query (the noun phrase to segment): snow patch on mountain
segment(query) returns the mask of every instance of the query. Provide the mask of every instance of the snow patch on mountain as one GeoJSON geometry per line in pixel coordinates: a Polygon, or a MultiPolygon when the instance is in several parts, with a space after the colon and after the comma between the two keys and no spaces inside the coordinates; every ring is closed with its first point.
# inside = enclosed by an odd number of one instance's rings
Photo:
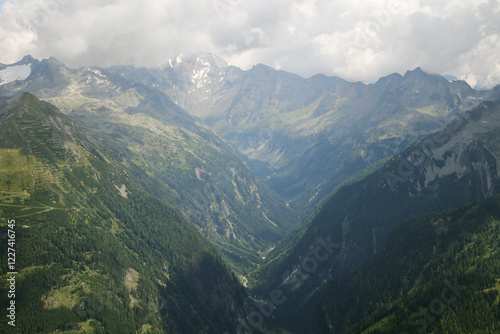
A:
{"type": "Polygon", "coordinates": [[[26,64],[24,65],[19,65],[9,66],[2,70],[0,70],[0,85],[1,85],[12,82],[18,80],[24,80],[30,76],[31,72],[31,64],[26,64]]]}
{"type": "Polygon", "coordinates": [[[212,67],[211,63],[203,61],[199,56],[196,61],[196,65],[197,64],[201,63],[201,66],[195,66],[193,69],[193,75],[191,80],[193,84],[196,84],[197,88],[202,88],[208,81],[209,85],[212,82],[208,79],[209,75],[210,70],[211,71],[212,67]]]}

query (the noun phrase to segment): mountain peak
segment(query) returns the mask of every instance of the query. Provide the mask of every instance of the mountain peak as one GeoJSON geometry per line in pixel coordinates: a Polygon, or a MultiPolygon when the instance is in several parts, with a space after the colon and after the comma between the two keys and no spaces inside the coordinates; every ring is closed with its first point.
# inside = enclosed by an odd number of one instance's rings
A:
{"type": "Polygon", "coordinates": [[[17,66],[22,65],[26,65],[31,64],[37,61],[37,60],[30,55],[26,55],[20,60],[14,63],[8,64],[1,64],[0,62],[0,65],[3,65],[3,67],[17,66]]]}
{"type": "Polygon", "coordinates": [[[196,61],[207,64],[205,63],[210,63],[211,65],[215,65],[219,67],[228,67],[228,63],[223,59],[213,54],[207,53],[201,53],[196,56],[196,61]]]}
{"type": "Polygon", "coordinates": [[[13,99],[17,99],[18,103],[28,104],[39,103],[42,101],[39,99],[34,95],[28,92],[18,92],[13,98],[13,99]]]}
{"type": "Polygon", "coordinates": [[[405,73],[404,77],[406,78],[414,76],[418,76],[427,75],[429,74],[425,72],[420,68],[422,67],[418,67],[413,70],[409,70],[405,73]]]}
{"type": "Polygon", "coordinates": [[[32,66],[36,61],[34,58],[28,55],[23,58],[22,60],[16,63],[7,65],[0,64],[0,85],[7,84],[16,81],[21,81],[27,79],[31,74],[32,70],[32,66]]]}
{"type": "Polygon", "coordinates": [[[33,95],[29,93],[25,92],[20,92],[12,97],[6,99],[0,104],[0,108],[3,112],[0,112],[0,120],[5,118],[12,117],[17,117],[22,118],[28,110],[35,105],[41,101],[33,95]]]}
{"type": "Polygon", "coordinates": [[[395,85],[399,85],[403,78],[399,73],[395,73],[379,78],[375,84],[375,85],[379,85],[383,87],[385,88],[383,89],[391,89],[389,88],[395,85]]]}
{"type": "Polygon", "coordinates": [[[442,76],[438,74],[430,74],[427,72],[423,71],[421,67],[418,67],[411,71],[407,71],[404,76],[405,81],[406,80],[415,80],[417,81],[424,80],[424,82],[432,82],[435,84],[448,84],[449,82],[447,79],[442,76]]]}
{"type": "Polygon", "coordinates": [[[209,66],[207,65],[224,68],[229,66],[227,62],[223,59],[213,54],[209,53],[198,53],[187,56],[180,54],[174,59],[169,59],[169,65],[173,68],[180,65],[184,62],[192,65],[193,66],[209,66]]]}
{"type": "Polygon", "coordinates": [[[12,117],[23,118],[33,118],[46,119],[49,117],[57,117],[63,114],[54,106],[40,99],[34,95],[28,92],[20,92],[13,96],[14,97],[6,98],[0,105],[2,112],[0,115],[0,120],[6,118],[12,117]]]}
{"type": "Polygon", "coordinates": [[[48,59],[44,59],[43,58],[42,63],[46,63],[52,65],[57,65],[59,67],[65,67],[66,65],[58,59],[54,57],[49,57],[48,59]]]}
{"type": "Polygon", "coordinates": [[[260,63],[258,64],[253,66],[252,69],[257,69],[262,70],[273,71],[273,72],[277,70],[275,69],[270,66],[260,63]]]}
{"type": "Polygon", "coordinates": [[[37,60],[30,55],[27,55],[23,57],[22,60],[15,64],[19,65],[22,65],[34,63],[37,60]]]}
{"type": "Polygon", "coordinates": [[[7,101],[13,105],[18,106],[25,106],[29,108],[33,107],[43,102],[34,95],[28,92],[19,92],[7,101]]]}

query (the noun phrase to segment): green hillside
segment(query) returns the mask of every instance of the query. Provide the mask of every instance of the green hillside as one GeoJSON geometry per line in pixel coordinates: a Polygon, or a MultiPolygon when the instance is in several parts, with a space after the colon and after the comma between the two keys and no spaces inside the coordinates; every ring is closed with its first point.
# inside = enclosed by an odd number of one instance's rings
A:
{"type": "Polygon", "coordinates": [[[7,261],[9,220],[15,219],[16,285],[15,289],[16,325],[13,329],[4,321],[0,322],[0,333],[52,333],[56,332],[119,333],[197,333],[203,330],[208,334],[236,330],[238,316],[246,307],[246,293],[216,252],[191,223],[187,222],[174,208],[146,193],[134,177],[96,145],[92,137],[83,132],[51,105],[41,101],[32,95],[25,93],[0,101],[0,233],[2,237],[0,251],[1,283],[0,300],[2,307],[8,303],[7,261]]]}
{"type": "Polygon", "coordinates": [[[383,249],[356,272],[341,279],[335,280],[323,290],[311,322],[311,333],[436,333],[498,333],[500,329],[499,279],[500,275],[500,195],[486,200],[444,212],[417,217],[403,223],[390,235],[383,249]]]}

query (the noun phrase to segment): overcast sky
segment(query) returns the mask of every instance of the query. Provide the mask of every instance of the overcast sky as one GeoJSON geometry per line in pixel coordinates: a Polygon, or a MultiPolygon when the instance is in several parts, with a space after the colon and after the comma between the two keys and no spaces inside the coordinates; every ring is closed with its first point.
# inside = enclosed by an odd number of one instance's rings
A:
{"type": "Polygon", "coordinates": [[[161,66],[179,54],[188,55],[199,52],[215,53],[231,64],[247,69],[258,62],[307,77],[319,73],[339,76],[348,80],[370,82],[394,72],[402,73],[420,66],[429,73],[450,74],[468,81],[472,86],[489,87],[500,83],[500,0],[244,0],[88,0],[84,1],[62,0],[0,0],[0,63],[13,63],[28,53],[39,59],[54,56],[70,66],[122,64],[161,66]]]}

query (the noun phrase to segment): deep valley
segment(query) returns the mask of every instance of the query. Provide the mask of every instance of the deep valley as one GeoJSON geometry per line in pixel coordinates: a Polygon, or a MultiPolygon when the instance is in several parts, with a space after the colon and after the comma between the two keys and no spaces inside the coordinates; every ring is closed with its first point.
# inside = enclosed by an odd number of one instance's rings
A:
{"type": "Polygon", "coordinates": [[[319,74],[306,78],[260,64],[244,71],[209,53],[171,59],[165,67],[112,66],[72,68],[54,58],[38,60],[28,55],[18,62],[0,67],[0,303],[9,306],[8,253],[16,249],[16,327],[0,321],[1,333],[374,333],[500,333],[500,274],[498,226],[500,212],[500,85],[486,91],[418,68],[382,77],[373,83],[352,82],[319,74]],[[15,220],[15,247],[7,247],[13,228],[9,221],[15,220]]]}

